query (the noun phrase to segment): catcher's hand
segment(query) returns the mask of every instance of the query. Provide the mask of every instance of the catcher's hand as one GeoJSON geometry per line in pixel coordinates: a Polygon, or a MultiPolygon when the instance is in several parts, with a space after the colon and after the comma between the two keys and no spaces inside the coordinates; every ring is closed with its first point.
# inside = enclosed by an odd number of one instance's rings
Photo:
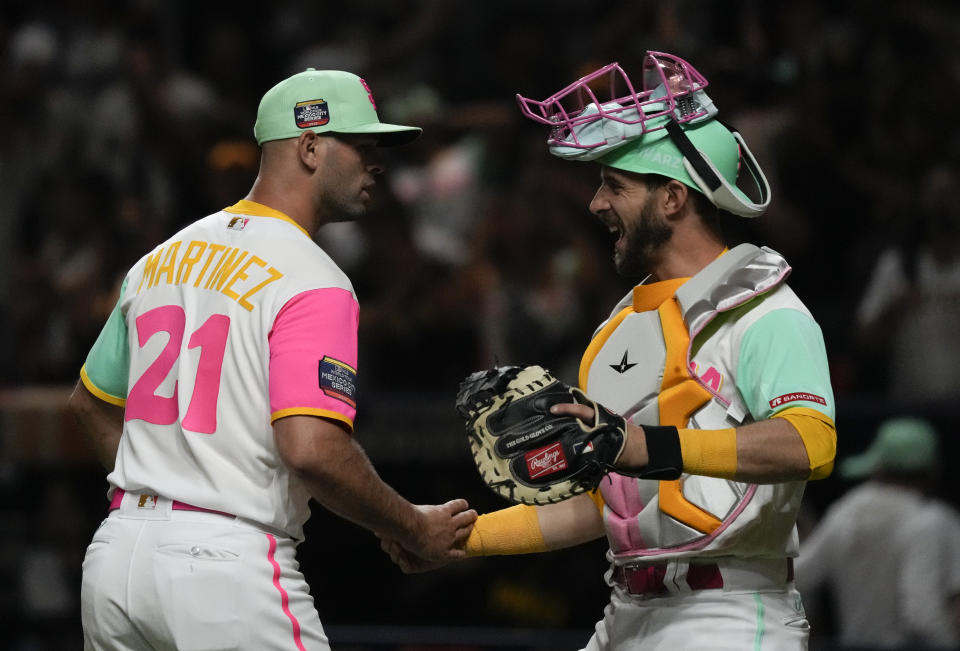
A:
{"type": "Polygon", "coordinates": [[[456,401],[457,410],[465,420],[471,451],[482,478],[491,489],[510,501],[528,504],[549,504],[594,489],[620,456],[626,442],[627,431],[624,419],[599,405],[579,389],[562,383],[540,366],[504,366],[473,373],[461,383],[456,401]],[[595,415],[591,424],[573,416],[552,414],[549,407],[561,403],[579,403],[592,407],[595,415]]]}

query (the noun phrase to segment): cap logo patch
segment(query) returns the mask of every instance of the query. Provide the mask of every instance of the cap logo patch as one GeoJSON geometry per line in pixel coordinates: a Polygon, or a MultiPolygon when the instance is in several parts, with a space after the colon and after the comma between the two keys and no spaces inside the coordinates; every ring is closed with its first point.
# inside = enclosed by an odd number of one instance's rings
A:
{"type": "Polygon", "coordinates": [[[560,441],[546,447],[527,453],[525,456],[529,477],[532,479],[545,475],[551,474],[566,469],[568,465],[560,441]]]}
{"type": "Polygon", "coordinates": [[[368,94],[368,98],[374,109],[376,110],[376,104],[373,97],[372,92],[369,86],[361,77],[360,82],[368,94]]]}
{"type": "Polygon", "coordinates": [[[298,128],[305,129],[324,125],[328,123],[330,119],[328,106],[327,102],[321,99],[298,102],[294,108],[295,122],[298,128]]]}
{"type": "Polygon", "coordinates": [[[319,362],[318,374],[319,378],[319,386],[325,395],[341,401],[355,408],[356,404],[355,398],[356,390],[356,370],[347,364],[325,355],[319,362]]]}
{"type": "Polygon", "coordinates": [[[773,408],[790,402],[799,401],[815,402],[826,406],[826,402],[824,398],[815,394],[800,392],[796,393],[790,393],[782,395],[769,401],[770,408],[773,408]]]}

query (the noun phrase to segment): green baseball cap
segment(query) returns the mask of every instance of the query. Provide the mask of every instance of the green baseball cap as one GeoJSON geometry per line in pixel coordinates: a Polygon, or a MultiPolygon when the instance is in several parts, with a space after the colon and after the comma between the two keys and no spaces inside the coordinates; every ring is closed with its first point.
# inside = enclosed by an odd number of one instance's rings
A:
{"type": "Polygon", "coordinates": [[[840,465],[840,475],[849,479],[857,479],[865,477],[878,470],[885,470],[897,473],[921,473],[932,469],[936,462],[939,448],[936,431],[926,420],[905,417],[886,420],[879,426],[875,439],[865,452],[848,458],[840,465]]]}
{"type": "Polygon", "coordinates": [[[265,93],[259,104],[254,132],[257,143],[296,137],[306,129],[319,133],[329,132],[380,135],[378,146],[393,146],[409,143],[419,136],[421,129],[417,127],[383,123],[379,120],[372,92],[364,80],[349,72],[309,68],[280,82],[265,93]]]}
{"type": "MultiPolygon", "coordinates": [[[[690,175],[684,163],[684,156],[668,135],[666,128],[645,133],[632,142],[618,148],[600,158],[599,162],[614,168],[642,174],[658,174],[675,179],[695,190],[702,192],[700,185],[690,175]]],[[[738,144],[731,132],[717,120],[709,120],[683,130],[693,145],[710,159],[718,171],[730,185],[735,187],[739,170],[740,154],[738,144]]],[[[735,192],[742,194],[738,187],[735,192]]]]}

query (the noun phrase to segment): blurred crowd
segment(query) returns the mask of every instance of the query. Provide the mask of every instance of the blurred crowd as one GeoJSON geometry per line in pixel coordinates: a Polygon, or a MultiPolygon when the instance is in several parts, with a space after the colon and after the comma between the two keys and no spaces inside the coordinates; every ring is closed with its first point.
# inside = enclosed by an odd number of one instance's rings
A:
{"type": "Polygon", "coordinates": [[[118,6],[105,0],[5,1],[0,13],[0,192],[5,199],[0,236],[0,385],[71,384],[115,299],[126,268],[180,227],[243,198],[256,175],[259,155],[251,131],[259,97],[275,82],[306,67],[344,69],[364,77],[374,92],[382,120],[423,126],[424,134],[414,145],[383,152],[387,169],[367,219],[322,228],[317,240],[352,277],[361,304],[360,390],[416,389],[450,396],[465,373],[495,363],[541,363],[571,382],[593,329],[635,280],[615,276],[608,234],[586,209],[599,178],[594,166],[562,162],[547,155],[544,128],[521,118],[514,95],[542,99],[611,60],[637,75],[645,50],[664,50],[689,60],[711,82],[708,91],[725,121],[739,128],[770,179],[775,198],[768,213],[755,222],[728,217],[729,242],[752,241],[781,251],[796,269],[789,281],[824,329],[838,406],[864,403],[934,414],[960,397],[960,349],[955,334],[960,317],[960,134],[952,114],[960,99],[960,5],[949,0],[829,1],[695,0],[522,0],[491,4],[446,0],[319,2],[277,0],[254,11],[216,2],[138,0],[118,6]]]}
{"type": "Polygon", "coordinates": [[[959,87],[958,6],[951,2],[840,2],[683,1],[605,3],[587,0],[522,1],[491,8],[453,1],[317,3],[283,0],[262,15],[231,11],[212,3],[137,1],[117,12],[110,2],[5,3],[0,31],[2,53],[0,183],[7,209],[0,223],[0,297],[3,301],[0,385],[71,382],[113,301],[126,268],[172,231],[245,195],[259,162],[251,128],[258,98],[277,80],[306,66],[355,70],[372,85],[383,119],[422,125],[425,134],[414,146],[386,152],[388,170],[369,220],[322,229],[319,240],[355,280],[362,307],[362,378],[368,386],[391,387],[401,373],[406,384],[438,388],[490,362],[540,361],[568,378],[592,329],[632,281],[613,276],[608,237],[585,210],[598,179],[590,166],[561,163],[546,155],[544,130],[521,117],[513,96],[545,97],[586,72],[615,59],[635,74],[647,48],[679,53],[705,73],[722,118],[742,131],[770,178],[775,198],[770,213],[754,223],[729,218],[730,241],[751,240],[780,250],[796,268],[790,282],[824,326],[838,396],[886,393],[894,400],[958,397],[960,349],[944,344],[960,312],[960,206],[956,162],[960,132],[950,128],[959,87]],[[925,341],[924,356],[901,352],[925,341]]]}

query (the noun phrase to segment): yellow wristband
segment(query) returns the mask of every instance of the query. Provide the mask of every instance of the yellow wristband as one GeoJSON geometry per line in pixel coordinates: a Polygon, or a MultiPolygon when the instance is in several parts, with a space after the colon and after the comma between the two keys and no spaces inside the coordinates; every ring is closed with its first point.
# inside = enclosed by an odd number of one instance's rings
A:
{"type": "Polygon", "coordinates": [[[547,551],[539,523],[536,507],[529,505],[517,505],[511,507],[479,516],[466,543],[466,551],[468,556],[504,555],[533,553],[547,551]]]}
{"type": "Polygon", "coordinates": [[[678,429],[684,472],[692,474],[733,479],[738,466],[736,431],[733,427],[717,430],[678,429]]]}

